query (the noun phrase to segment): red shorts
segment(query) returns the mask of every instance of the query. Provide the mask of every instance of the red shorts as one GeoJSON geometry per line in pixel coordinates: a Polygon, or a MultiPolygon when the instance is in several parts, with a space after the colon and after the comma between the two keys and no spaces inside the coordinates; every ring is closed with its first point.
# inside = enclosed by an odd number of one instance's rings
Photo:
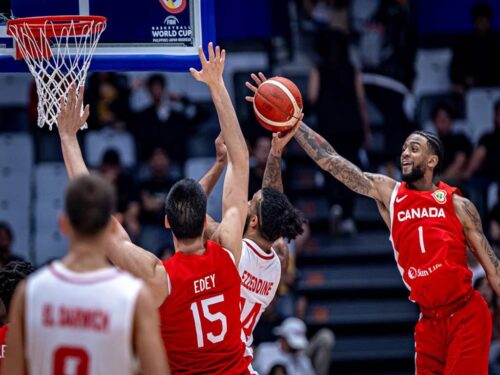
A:
{"type": "Polygon", "coordinates": [[[416,374],[421,375],[433,374],[456,375],[488,375],[488,360],[492,329],[491,315],[486,303],[479,293],[474,291],[469,300],[456,312],[446,317],[440,318],[429,318],[422,315],[415,327],[415,358],[416,374]]]}

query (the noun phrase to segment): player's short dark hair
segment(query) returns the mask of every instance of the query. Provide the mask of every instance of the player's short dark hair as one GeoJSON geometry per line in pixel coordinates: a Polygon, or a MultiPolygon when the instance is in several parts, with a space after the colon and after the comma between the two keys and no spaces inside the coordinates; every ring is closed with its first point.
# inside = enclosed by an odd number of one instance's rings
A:
{"type": "Polygon", "coordinates": [[[156,73],[154,74],[153,74],[148,77],[146,85],[147,85],[148,89],[150,89],[152,88],[154,84],[160,84],[164,89],[167,85],[167,81],[165,76],[161,74],[156,73]]]}
{"type": "Polygon", "coordinates": [[[11,261],[0,270],[0,298],[4,305],[7,312],[8,312],[13,294],[19,282],[26,278],[27,276],[36,270],[30,262],[22,261],[11,261]]]}
{"type": "Polygon", "coordinates": [[[440,173],[442,167],[442,163],[444,159],[444,147],[442,142],[436,134],[426,131],[417,130],[411,134],[416,134],[426,138],[428,147],[431,153],[438,156],[438,162],[434,170],[434,176],[440,173]]]}
{"type": "Polygon", "coordinates": [[[89,175],[76,178],[69,183],[66,189],[65,202],[65,211],[74,230],[79,234],[85,236],[93,236],[105,229],[109,222],[115,209],[116,199],[115,192],[111,184],[98,175],[89,175]]]}
{"type": "Polygon", "coordinates": [[[207,196],[199,183],[192,179],[182,179],[173,185],[165,201],[165,213],[173,233],[177,239],[195,239],[201,236],[203,232],[206,213],[207,201],[207,196]]]}
{"type": "Polygon", "coordinates": [[[7,236],[10,242],[11,241],[13,240],[13,234],[12,230],[10,226],[7,222],[0,222],[0,231],[4,231],[7,236]]]}
{"type": "Polygon", "coordinates": [[[282,237],[289,239],[294,239],[299,235],[303,233],[303,225],[306,221],[302,212],[294,207],[288,199],[286,195],[272,188],[262,188],[262,199],[257,210],[259,221],[259,227],[261,232],[266,239],[273,242],[282,237]]]}
{"type": "Polygon", "coordinates": [[[473,20],[474,20],[480,17],[484,17],[490,20],[493,18],[493,11],[491,5],[487,2],[480,2],[475,4],[474,4],[471,9],[471,15],[473,20]]]}

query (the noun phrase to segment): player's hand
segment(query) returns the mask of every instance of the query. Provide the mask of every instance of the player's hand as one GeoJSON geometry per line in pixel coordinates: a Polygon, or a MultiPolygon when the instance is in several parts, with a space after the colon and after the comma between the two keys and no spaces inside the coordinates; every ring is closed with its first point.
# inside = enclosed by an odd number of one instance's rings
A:
{"type": "Polygon", "coordinates": [[[76,86],[72,85],[68,91],[67,100],[62,96],[60,100],[60,111],[57,117],[57,125],[60,136],[75,136],[79,129],[84,126],[89,116],[89,104],[86,105],[83,112],[81,112],[84,94],[84,87],[82,86],[78,91],[78,97],[76,86]]]}
{"type": "Polygon", "coordinates": [[[216,157],[216,161],[220,163],[226,164],[227,162],[227,148],[225,144],[223,139],[222,134],[219,134],[217,138],[215,139],[216,157]]]}
{"type": "MultiPolygon", "coordinates": [[[[261,72],[259,72],[258,75],[252,73],[251,76],[256,85],[256,86],[249,82],[245,82],[246,87],[253,92],[254,95],[256,94],[258,88],[263,82],[267,80],[266,76],[261,72]]],[[[250,96],[246,96],[245,99],[249,102],[253,102],[254,100],[254,96],[250,96]]]]}
{"type": "Polygon", "coordinates": [[[198,51],[202,67],[203,68],[199,71],[193,68],[189,69],[194,78],[199,81],[203,82],[210,86],[217,84],[223,83],[222,75],[224,68],[226,52],[217,45],[214,50],[212,41],[208,45],[208,50],[209,58],[207,61],[204,51],[200,46],[198,51]]]}
{"type": "Polygon", "coordinates": [[[276,157],[281,157],[284,149],[289,142],[294,136],[297,132],[300,126],[300,124],[305,114],[301,114],[300,118],[298,119],[296,124],[290,129],[286,131],[282,132],[273,133],[272,143],[271,150],[272,155],[276,157]]]}

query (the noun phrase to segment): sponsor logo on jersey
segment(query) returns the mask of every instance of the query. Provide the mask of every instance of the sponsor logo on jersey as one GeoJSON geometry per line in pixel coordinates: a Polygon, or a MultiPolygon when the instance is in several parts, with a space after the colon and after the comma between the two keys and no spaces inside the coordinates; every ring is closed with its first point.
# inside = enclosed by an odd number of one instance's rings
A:
{"type": "Polygon", "coordinates": [[[160,2],[167,12],[175,14],[177,14],[183,11],[186,7],[187,1],[189,0],[159,0],[160,2]]]}
{"type": "Polygon", "coordinates": [[[411,266],[408,270],[408,277],[413,280],[414,279],[421,277],[426,277],[438,269],[442,267],[442,263],[438,263],[436,264],[431,266],[427,268],[423,269],[412,267],[411,266]]]}
{"type": "Polygon", "coordinates": [[[405,199],[406,199],[408,195],[404,195],[404,196],[396,198],[396,203],[400,203],[401,202],[405,199]]]}
{"type": "Polygon", "coordinates": [[[436,190],[432,195],[438,204],[445,204],[447,200],[446,195],[447,197],[447,192],[444,190],[436,190]]]}
{"type": "Polygon", "coordinates": [[[431,218],[445,218],[446,216],[443,208],[431,207],[427,208],[412,208],[407,210],[399,211],[397,214],[398,221],[401,222],[412,219],[431,218]]]}

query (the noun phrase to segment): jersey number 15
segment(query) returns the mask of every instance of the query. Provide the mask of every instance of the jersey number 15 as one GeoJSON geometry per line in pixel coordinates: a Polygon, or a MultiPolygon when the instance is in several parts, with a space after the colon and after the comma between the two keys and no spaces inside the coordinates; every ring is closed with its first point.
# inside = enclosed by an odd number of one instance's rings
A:
{"type": "Polygon", "coordinates": [[[202,325],[202,320],[200,314],[200,310],[196,301],[191,304],[191,309],[193,316],[197,337],[197,345],[199,349],[205,346],[205,337],[212,343],[216,344],[224,340],[224,338],[227,332],[227,317],[221,312],[213,313],[209,311],[210,306],[220,303],[224,301],[224,295],[221,294],[210,298],[205,299],[200,301],[202,311],[204,319],[213,322],[220,321],[222,326],[221,332],[217,335],[212,332],[204,333],[202,325]]]}

